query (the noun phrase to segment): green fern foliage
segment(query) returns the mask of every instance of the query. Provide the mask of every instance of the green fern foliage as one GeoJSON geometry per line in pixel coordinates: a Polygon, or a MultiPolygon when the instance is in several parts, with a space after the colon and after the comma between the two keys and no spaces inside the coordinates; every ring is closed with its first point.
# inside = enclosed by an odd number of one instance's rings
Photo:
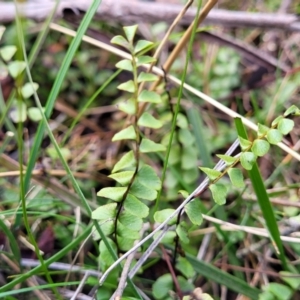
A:
{"type": "Polygon", "coordinates": [[[222,159],[226,166],[225,171],[220,171],[213,169],[203,167],[199,169],[206,174],[210,181],[209,188],[212,194],[213,199],[217,204],[222,205],[226,203],[227,187],[224,185],[218,182],[225,174],[228,174],[232,185],[237,188],[244,188],[245,185],[242,170],[233,167],[239,163],[246,170],[252,170],[253,165],[256,163],[257,158],[266,155],[270,148],[270,144],[276,145],[282,141],[284,135],[290,133],[294,126],[294,121],[289,118],[291,117],[300,115],[300,111],[294,104],[292,107],[288,108],[282,116],[278,116],[272,123],[270,128],[262,124],[258,124],[257,139],[250,141],[239,136],[240,147],[242,151],[240,154],[234,157],[220,154],[216,156],[222,159]]]}
{"type": "MultiPolygon", "coordinates": [[[[152,57],[142,55],[152,47],[152,43],[144,40],[134,42],[137,26],[129,26],[124,28],[125,37],[121,36],[114,37],[111,42],[124,48],[131,54],[132,58],[122,60],[116,64],[116,67],[122,70],[128,71],[132,73],[132,79],[119,85],[118,89],[127,93],[127,100],[119,103],[118,106],[120,110],[127,114],[131,121],[113,136],[112,141],[116,142],[121,141],[127,143],[132,149],[123,155],[113,168],[112,174],[108,176],[116,181],[116,186],[103,188],[96,194],[100,197],[107,199],[107,204],[100,207],[93,212],[92,218],[98,220],[100,225],[107,236],[111,236],[110,241],[113,247],[121,251],[127,251],[133,246],[134,242],[140,238],[140,232],[149,213],[148,201],[156,200],[157,192],[161,187],[161,181],[153,168],[142,160],[142,155],[155,152],[161,152],[166,150],[165,146],[150,139],[145,133],[162,127],[163,123],[147,111],[139,115],[139,104],[142,103],[158,105],[162,102],[161,96],[157,93],[143,88],[146,83],[155,81],[159,78],[155,75],[144,72],[139,72],[138,68],[141,64],[153,62],[152,57]]],[[[99,246],[104,252],[103,256],[108,256],[105,246],[101,241],[99,246]]],[[[108,259],[108,264],[100,266],[105,270],[110,264],[112,260],[108,259]]],[[[101,237],[95,235],[94,238],[98,239],[101,237]]]]}

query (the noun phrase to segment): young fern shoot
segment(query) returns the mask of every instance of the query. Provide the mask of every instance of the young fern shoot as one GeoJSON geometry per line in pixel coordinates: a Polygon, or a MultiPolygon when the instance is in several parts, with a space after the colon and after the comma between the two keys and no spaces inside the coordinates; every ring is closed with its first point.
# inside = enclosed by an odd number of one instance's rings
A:
{"type": "MultiPolygon", "coordinates": [[[[139,104],[142,102],[158,104],[162,102],[161,96],[155,92],[144,89],[139,93],[139,87],[142,83],[155,81],[159,78],[155,75],[142,72],[138,73],[138,67],[143,64],[153,62],[153,58],[142,54],[147,51],[152,45],[152,43],[144,40],[140,40],[134,43],[134,37],[138,26],[129,26],[124,28],[125,37],[121,36],[114,37],[111,42],[128,50],[131,55],[131,59],[125,59],[120,61],[116,65],[119,69],[128,71],[132,73],[132,79],[119,85],[118,88],[129,95],[126,101],[119,103],[118,108],[131,117],[132,122],[125,128],[118,132],[113,136],[112,141],[122,141],[127,143],[132,148],[115,165],[110,176],[113,179],[117,182],[117,186],[102,188],[97,195],[104,198],[108,199],[108,203],[100,207],[93,212],[92,218],[98,220],[107,237],[114,234],[114,241],[111,237],[109,240],[112,246],[120,251],[126,251],[130,249],[136,240],[140,239],[140,231],[144,223],[144,219],[149,215],[148,201],[152,201],[156,199],[157,193],[161,186],[161,181],[152,167],[142,161],[141,156],[151,152],[165,151],[165,146],[150,139],[145,137],[143,130],[145,128],[152,130],[159,129],[163,123],[148,112],[144,112],[140,117],[138,112],[139,104]]],[[[107,259],[108,253],[104,243],[100,240],[100,254],[101,268],[105,269],[113,263],[112,258],[107,259]]]]}

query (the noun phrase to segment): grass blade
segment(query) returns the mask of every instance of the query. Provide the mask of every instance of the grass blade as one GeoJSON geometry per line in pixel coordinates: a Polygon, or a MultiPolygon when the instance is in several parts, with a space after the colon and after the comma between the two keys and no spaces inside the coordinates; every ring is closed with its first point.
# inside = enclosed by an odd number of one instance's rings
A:
{"type": "Polygon", "coordinates": [[[204,134],[202,129],[204,125],[203,124],[201,117],[199,116],[199,112],[193,107],[187,109],[187,114],[189,121],[192,126],[192,130],[194,134],[199,155],[202,162],[202,166],[211,168],[213,167],[213,163],[209,152],[207,148],[207,142],[204,137],[204,134]]]}
{"type": "MultiPolygon", "coordinates": [[[[91,5],[84,17],[78,29],[77,33],[75,37],[72,41],[70,46],[63,61],[52,88],[45,107],[45,114],[48,119],[53,111],[54,104],[69,68],[73,58],[79,46],[83,36],[87,29],[102,0],[94,0],[91,5]]],[[[45,125],[42,121],[39,126],[31,152],[28,164],[26,171],[24,182],[25,192],[28,192],[31,177],[31,173],[33,169],[38,156],[39,150],[43,137],[45,129],[45,125]]]]}
{"type": "MultiPolygon", "coordinates": [[[[55,262],[64,257],[68,254],[68,252],[72,250],[78,245],[85,239],[87,238],[90,233],[92,227],[91,223],[83,232],[82,234],[77,237],[69,244],[50,258],[44,261],[45,266],[49,266],[50,264],[55,262]]],[[[3,298],[4,292],[8,290],[12,290],[16,285],[23,282],[30,277],[38,274],[43,271],[43,267],[44,266],[40,265],[31,270],[17,277],[10,282],[0,288],[0,299],[3,298]]]]}
{"type": "MultiPolygon", "coordinates": [[[[280,233],[277,224],[272,206],[262,179],[257,163],[256,162],[253,166],[252,170],[248,171],[249,176],[251,181],[260,207],[264,218],[266,223],[267,228],[270,234],[273,241],[274,241],[278,251],[278,255],[282,263],[283,267],[287,270],[287,262],[286,258],[284,254],[284,249],[280,237],[280,233]]],[[[238,135],[245,139],[248,139],[248,137],[244,126],[240,118],[235,118],[235,124],[237,129],[238,135]]]]}
{"type": "Polygon", "coordinates": [[[260,290],[256,289],[257,288],[252,287],[242,280],[232,275],[220,270],[214,266],[203,261],[198,260],[191,255],[187,253],[186,256],[189,261],[197,273],[212,281],[228,287],[229,289],[242,294],[252,299],[258,299],[258,295],[260,294],[260,290]]]}

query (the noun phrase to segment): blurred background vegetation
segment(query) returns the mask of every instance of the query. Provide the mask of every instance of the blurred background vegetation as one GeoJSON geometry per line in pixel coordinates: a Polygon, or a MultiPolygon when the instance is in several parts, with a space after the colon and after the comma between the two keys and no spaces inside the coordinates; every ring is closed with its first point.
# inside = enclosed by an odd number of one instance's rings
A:
{"type": "MultiPolygon", "coordinates": [[[[267,125],[293,103],[299,106],[300,31],[286,31],[256,28],[242,28],[211,25],[200,28],[196,34],[188,67],[186,82],[253,122],[267,125]],[[245,55],[250,47],[286,68],[276,68],[265,59],[264,63],[245,55]],[[240,42],[245,46],[241,52],[235,45],[240,42]],[[233,39],[226,44],[220,37],[233,39]]],[[[125,122],[125,114],[118,109],[118,104],[125,100],[124,95],[116,86],[132,77],[128,71],[111,77],[117,70],[115,66],[120,58],[106,50],[82,42],[74,57],[64,80],[49,121],[54,136],[76,180],[93,209],[107,202],[95,195],[101,188],[115,184],[108,176],[115,163],[128,149],[128,145],[119,146],[111,142],[112,136],[121,129],[125,122]],[[107,85],[88,107],[86,105],[108,79],[107,85]],[[81,119],[73,123],[80,113],[81,119]]],[[[14,103],[15,92],[27,82],[25,74],[14,80],[5,67],[11,62],[22,58],[16,22],[6,23],[0,47],[15,45],[18,52],[8,61],[0,60],[0,75],[1,87],[0,152],[2,156],[0,163],[0,247],[2,258],[0,262],[0,286],[4,286],[26,266],[26,258],[37,260],[36,254],[28,242],[28,235],[21,217],[24,212],[20,204],[20,180],[18,164],[21,150],[23,164],[27,165],[29,154],[40,120],[33,96],[24,99],[22,108],[14,103]],[[24,261],[18,260],[19,266],[11,266],[15,260],[13,247],[24,261]],[[17,121],[21,108],[24,119],[17,121]],[[20,138],[24,146],[20,150],[20,138]],[[8,135],[12,131],[15,137],[8,135]]],[[[225,153],[237,136],[233,119],[198,97],[184,91],[159,209],[177,207],[182,200],[179,190],[191,191],[204,179],[197,166],[213,167],[217,160],[216,154],[225,153]]],[[[189,229],[190,243],[180,245],[182,252],[186,252],[260,290],[268,290],[259,299],[299,299],[297,279],[280,277],[282,269],[270,240],[241,231],[229,230],[205,221],[199,229],[194,226],[189,229]]],[[[68,246],[89,224],[90,218],[78,209],[78,197],[50,139],[45,134],[35,168],[39,181],[33,182],[26,196],[26,208],[31,231],[46,259],[68,246]]],[[[282,235],[299,236],[299,162],[277,147],[272,147],[267,155],[259,159],[259,165],[282,235]]],[[[38,93],[43,107],[47,100],[73,37],[49,30],[31,69],[33,81],[39,84],[38,93]]],[[[250,184],[246,178],[247,187],[243,190],[231,188],[225,207],[216,207],[209,192],[202,194],[201,200],[206,210],[219,220],[259,228],[264,227],[264,221],[250,184]]],[[[182,294],[189,296],[197,286],[216,299],[247,299],[232,290],[232,286],[218,283],[201,275],[178,254],[174,267],[182,294]]],[[[175,290],[169,277],[170,269],[160,253],[154,253],[134,282],[152,299],[177,299],[169,290],[175,290]]],[[[166,80],[157,88],[165,101],[162,105],[150,107],[148,112],[159,117],[165,125],[151,134],[154,140],[167,144],[179,88],[166,80]]],[[[70,264],[78,252],[76,264],[96,271],[100,263],[98,243],[89,239],[82,248],[77,244],[58,261],[70,264]]],[[[264,1],[220,1],[218,8],[248,12],[277,12],[283,1],[264,1]]],[[[116,35],[122,34],[122,23],[117,20],[103,21],[98,19],[92,21],[86,34],[107,44],[116,35]]],[[[149,40],[158,45],[169,27],[163,20],[156,24],[144,23],[141,16],[137,38],[149,40]]],[[[27,54],[31,51],[42,23],[22,18],[22,26],[25,37],[27,54]]],[[[159,57],[157,67],[163,64],[187,27],[177,26],[159,57]]],[[[114,272],[99,290],[96,299],[109,299],[116,286],[118,272],[114,272]]],[[[293,263],[293,273],[299,272],[299,243],[286,242],[285,247],[286,255],[293,263]]],[[[286,138],[285,143],[299,152],[300,121],[296,119],[295,129],[286,138]]],[[[187,47],[175,62],[169,74],[181,78],[187,53],[187,47]]],[[[164,157],[149,155],[145,159],[161,174],[164,157]]],[[[54,19],[57,24],[76,29],[81,19],[72,18],[54,19]]],[[[54,282],[64,282],[69,268],[55,270],[51,275],[54,282]]],[[[299,14],[299,3],[290,0],[286,13],[299,14]]],[[[87,294],[97,282],[96,277],[90,277],[83,292],[87,294]]],[[[80,281],[81,274],[70,273],[69,281],[80,281]]],[[[5,299],[21,299],[27,294],[7,295],[5,299]]],[[[30,292],[30,299],[39,299],[43,296],[30,292]]],[[[42,274],[37,280],[38,284],[45,284],[42,274]]],[[[164,246],[175,246],[170,238],[164,246]]],[[[250,139],[255,135],[249,130],[250,139]]],[[[67,289],[74,290],[75,284],[67,289]]],[[[166,0],[165,5],[173,5],[166,0]]]]}

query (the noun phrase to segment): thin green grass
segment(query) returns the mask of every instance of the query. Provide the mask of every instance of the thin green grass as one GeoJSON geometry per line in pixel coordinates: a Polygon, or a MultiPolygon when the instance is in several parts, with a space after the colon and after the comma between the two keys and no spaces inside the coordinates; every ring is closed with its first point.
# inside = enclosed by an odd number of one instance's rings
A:
{"type": "MultiPolygon", "coordinates": [[[[24,223],[29,239],[35,250],[35,252],[42,266],[45,273],[45,277],[52,288],[52,290],[57,299],[62,299],[57,289],[53,285],[54,283],[44,263],[44,261],[39,249],[38,245],[31,230],[27,213],[26,194],[25,188],[23,182],[24,182],[23,163],[23,152],[24,148],[23,133],[23,122],[18,122],[17,133],[18,155],[20,173],[20,196],[23,215],[22,215],[24,223]]],[[[19,16],[17,14],[16,21],[17,25],[17,29],[19,41],[22,46],[26,63],[27,63],[26,58],[25,41],[23,36],[22,27],[21,21],[19,16]]],[[[28,69],[29,71],[29,64],[28,69]]]]}
{"type": "Polygon", "coordinates": [[[260,290],[251,286],[242,280],[236,277],[217,268],[212,265],[200,260],[195,259],[194,257],[187,253],[187,258],[192,265],[195,271],[200,275],[214,282],[218,283],[223,286],[225,286],[232,290],[242,294],[252,299],[257,300],[260,293],[260,290]]]}
{"type": "MultiPolygon", "coordinates": [[[[177,117],[180,110],[180,106],[181,100],[183,93],[183,85],[185,81],[187,73],[187,70],[192,51],[193,42],[196,34],[197,26],[198,22],[195,20],[193,28],[190,39],[189,40],[188,46],[185,63],[182,76],[176,103],[172,122],[169,141],[167,147],[161,178],[161,180],[162,184],[157,196],[153,212],[154,214],[158,209],[161,195],[163,188],[164,181],[166,176],[166,172],[168,167],[168,162],[171,150],[174,135],[177,124],[177,117]]],[[[199,16],[199,13],[202,5],[202,1],[199,1],[198,5],[197,6],[196,16],[199,16]]]]}
{"type": "MultiPolygon", "coordinates": [[[[248,171],[248,173],[260,207],[267,227],[272,239],[275,243],[277,249],[275,249],[280,259],[285,270],[288,270],[287,259],[285,255],[284,249],[280,238],[280,234],[274,213],[273,208],[271,203],[260,173],[257,163],[256,162],[253,166],[252,170],[248,171]]],[[[248,139],[247,133],[244,126],[242,122],[239,118],[235,118],[235,122],[238,134],[238,135],[245,139],[248,139]]]]}
{"type": "MultiPolygon", "coordinates": [[[[65,77],[68,71],[74,56],[81,42],[82,38],[94,16],[102,0],[94,0],[89,8],[86,13],[79,27],[76,35],[72,41],[63,61],[52,88],[46,103],[45,110],[45,114],[48,120],[52,112],[55,102],[60,90],[63,83],[65,77]]],[[[44,135],[45,127],[45,123],[41,122],[37,131],[33,145],[30,154],[30,156],[26,171],[24,183],[25,191],[28,191],[31,177],[31,173],[34,168],[35,163],[38,157],[41,143],[44,135]]]]}
{"type": "MultiPolygon", "coordinates": [[[[77,247],[83,241],[90,235],[91,227],[92,229],[92,224],[88,225],[83,232],[75,238],[74,238],[72,242],[48,259],[44,261],[44,265],[47,267],[51,264],[55,262],[60,260],[61,258],[66,257],[69,251],[71,251],[77,247]]],[[[36,267],[25,273],[14,279],[10,282],[0,288],[0,298],[2,298],[5,292],[13,289],[16,285],[21,283],[25,281],[27,279],[35,275],[37,275],[41,272],[43,272],[43,267],[44,266],[40,265],[36,267]]]]}
{"type": "MultiPolygon", "coordinates": [[[[39,129],[43,127],[47,130],[50,139],[56,150],[60,160],[64,167],[75,190],[79,196],[84,207],[90,216],[91,216],[92,211],[87,201],[69,167],[53,135],[50,127],[47,121],[46,115],[47,109],[46,109],[44,114],[39,98],[36,92],[34,94],[35,102],[41,113],[43,121],[41,124],[45,124],[41,127],[40,125],[39,129]]],[[[117,256],[101,229],[99,223],[95,220],[93,220],[93,224],[99,233],[101,237],[112,257],[116,260],[117,256]]],[[[20,27],[20,35],[21,43],[23,50],[24,59],[26,63],[26,69],[28,78],[30,83],[33,84],[28,61],[26,54],[24,39],[22,30],[20,27]]],[[[133,292],[136,296],[140,298],[139,294],[131,280],[128,277],[128,283],[133,292]]],[[[26,205],[22,205],[24,206],[23,212],[26,217],[26,205]]],[[[42,265],[44,264],[42,257],[38,257],[42,265]]],[[[63,73],[67,71],[68,68],[63,68],[63,73]]],[[[54,101],[55,99],[50,95],[50,99],[54,101]]],[[[34,240],[32,235],[32,240],[33,244],[36,244],[34,240]]],[[[24,181],[24,186],[26,186],[26,177],[24,181]]],[[[30,228],[27,234],[31,235],[30,228]]],[[[47,276],[47,270],[48,269],[44,268],[45,272],[47,276]]],[[[23,171],[21,171],[21,180],[23,175],[23,171]]],[[[53,107],[54,103],[47,107],[53,107]]],[[[48,279],[51,283],[51,279],[48,275],[48,279]]],[[[37,146],[37,139],[34,145],[37,146]]],[[[37,244],[36,246],[36,251],[38,251],[37,244]]],[[[95,11],[98,6],[94,7],[95,11]]],[[[62,83],[62,80],[57,82],[62,83]]],[[[60,90],[56,89],[57,93],[60,90]]],[[[91,8],[94,6],[92,4],[91,8]]],[[[67,67],[67,62],[65,66],[67,67]]],[[[64,76],[60,75],[62,76],[61,80],[64,76]]],[[[91,17],[93,16],[91,13],[91,17]]]]}
{"type": "Polygon", "coordinates": [[[111,75],[98,89],[85,104],[74,120],[73,120],[71,125],[67,132],[65,134],[63,139],[61,143],[61,145],[63,145],[71,134],[75,126],[85,112],[107,86],[120,74],[122,70],[120,69],[119,69],[111,75]]]}
{"type": "Polygon", "coordinates": [[[207,141],[205,137],[204,130],[203,131],[204,127],[203,121],[198,112],[193,105],[193,106],[189,108],[186,110],[189,121],[192,126],[192,130],[195,137],[196,144],[200,158],[202,162],[201,166],[203,167],[207,167],[211,168],[213,167],[213,163],[211,157],[211,156],[207,148],[207,141]]]}
{"type": "MultiPolygon", "coordinates": [[[[1,293],[1,297],[7,297],[15,295],[19,295],[37,290],[43,290],[56,288],[60,287],[64,288],[67,286],[77,285],[81,282],[79,281],[74,281],[70,282],[66,282],[56,283],[51,284],[37,285],[33,287],[23,288],[15,290],[8,291],[3,293],[1,293]]],[[[64,298],[59,297],[62,299],[64,298]]]]}
{"type": "Polygon", "coordinates": [[[5,235],[8,239],[12,252],[14,256],[14,258],[17,262],[19,264],[21,257],[20,250],[17,242],[12,232],[8,229],[6,225],[0,217],[0,228],[1,230],[5,235]]]}

